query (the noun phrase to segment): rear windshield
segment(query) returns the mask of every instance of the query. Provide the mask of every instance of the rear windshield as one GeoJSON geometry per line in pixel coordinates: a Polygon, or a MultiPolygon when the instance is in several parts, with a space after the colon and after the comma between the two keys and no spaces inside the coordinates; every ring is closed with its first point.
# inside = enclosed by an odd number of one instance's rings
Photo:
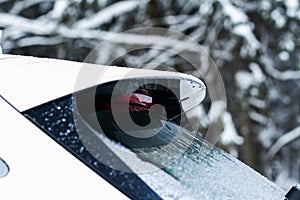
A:
{"type": "MultiPolygon", "coordinates": [[[[108,112],[110,108],[105,102],[105,98],[111,98],[103,88],[103,86],[89,89],[47,103],[23,112],[23,114],[63,147],[132,199],[175,199],[252,199],[283,199],[284,195],[283,191],[247,166],[218,148],[212,146],[202,139],[201,134],[192,131],[189,126],[184,127],[179,125],[176,118],[183,108],[174,99],[170,91],[165,91],[161,87],[159,95],[161,101],[167,98],[171,111],[170,116],[165,115],[167,123],[163,124],[168,128],[162,128],[159,137],[160,141],[167,141],[168,145],[163,142],[157,144],[152,141],[140,142],[117,136],[121,130],[114,128],[108,112]],[[91,103],[91,98],[99,104],[89,109],[87,104],[91,103]],[[101,123],[107,128],[97,129],[97,123],[101,123]],[[95,92],[100,95],[95,97],[95,92]],[[87,109],[80,110],[85,107],[87,105],[87,109]]],[[[143,119],[151,102],[150,96],[145,95],[142,91],[138,91],[136,96],[137,100],[132,101],[133,105],[132,110],[137,112],[131,112],[131,117],[138,113],[137,119],[143,119]]],[[[180,115],[184,119],[188,119],[187,115],[180,115]]],[[[140,120],[140,125],[145,126],[150,122],[143,124],[140,120]]],[[[156,89],[152,86],[147,86],[151,89],[156,89]]],[[[121,106],[119,112],[122,113],[121,106]]]]}

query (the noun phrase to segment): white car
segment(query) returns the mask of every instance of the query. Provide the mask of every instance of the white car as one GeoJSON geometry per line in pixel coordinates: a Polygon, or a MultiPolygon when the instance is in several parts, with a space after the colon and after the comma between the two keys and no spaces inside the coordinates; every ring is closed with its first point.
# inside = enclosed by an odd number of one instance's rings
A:
{"type": "Polygon", "coordinates": [[[197,107],[205,96],[205,85],[199,80],[189,75],[171,72],[102,66],[59,60],[0,54],[0,197],[7,200],[20,199],[152,199],[262,199],[277,200],[284,199],[284,191],[250,168],[221,150],[206,143],[193,127],[197,120],[197,107]]]}

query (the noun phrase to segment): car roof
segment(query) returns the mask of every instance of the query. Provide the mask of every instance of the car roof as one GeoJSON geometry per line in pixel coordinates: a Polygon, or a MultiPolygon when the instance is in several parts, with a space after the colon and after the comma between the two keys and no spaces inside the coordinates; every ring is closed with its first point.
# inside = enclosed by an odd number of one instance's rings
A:
{"type": "Polygon", "coordinates": [[[57,98],[94,86],[98,84],[125,78],[143,78],[147,77],[166,78],[182,78],[196,81],[204,85],[200,80],[190,75],[174,72],[152,70],[136,69],[122,67],[98,65],[92,64],[61,60],[23,56],[9,55],[0,54],[0,94],[4,97],[16,108],[20,111],[23,111],[57,98]]]}

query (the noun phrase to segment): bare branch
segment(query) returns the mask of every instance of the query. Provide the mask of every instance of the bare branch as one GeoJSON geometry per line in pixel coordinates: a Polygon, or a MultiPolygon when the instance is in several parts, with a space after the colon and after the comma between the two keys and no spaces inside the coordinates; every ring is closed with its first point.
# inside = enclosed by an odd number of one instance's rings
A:
{"type": "Polygon", "coordinates": [[[295,71],[293,70],[280,71],[276,69],[274,61],[271,57],[269,52],[267,48],[269,40],[268,34],[265,34],[263,40],[262,39],[264,46],[263,44],[261,49],[263,53],[264,54],[260,57],[260,61],[264,64],[266,72],[272,77],[275,79],[281,80],[283,81],[292,80],[296,80],[300,79],[300,70],[295,71]]]}
{"type": "Polygon", "coordinates": [[[300,126],[297,127],[289,132],[283,135],[274,143],[270,149],[267,154],[267,158],[270,159],[272,159],[278,152],[278,151],[286,145],[290,143],[296,139],[300,137],[300,126]]]}
{"type": "MultiPolygon", "coordinates": [[[[11,14],[18,14],[23,10],[24,10],[30,7],[40,3],[44,3],[45,1],[46,0],[28,0],[24,1],[19,1],[15,3],[13,7],[10,11],[11,14]]],[[[46,1],[52,2],[57,1],[55,0],[48,0],[46,1]]]]}
{"type": "Polygon", "coordinates": [[[300,79],[300,71],[288,70],[284,71],[280,71],[275,68],[275,65],[273,61],[270,57],[266,55],[266,57],[262,57],[261,60],[264,63],[266,72],[271,76],[276,79],[284,81],[291,80],[296,80],[300,79]]]}
{"type": "Polygon", "coordinates": [[[115,17],[123,15],[125,13],[132,11],[138,7],[138,5],[142,2],[138,1],[122,1],[115,3],[103,9],[99,12],[96,14],[84,19],[80,20],[74,24],[74,28],[79,29],[90,29],[98,27],[103,24],[109,22],[115,17]]]}
{"type": "Polygon", "coordinates": [[[65,8],[66,10],[69,5],[70,5],[71,1],[56,1],[54,5],[54,7],[52,11],[51,12],[51,17],[54,19],[60,19],[63,15],[65,12],[65,8]]]}
{"type": "Polygon", "coordinates": [[[25,47],[39,45],[55,45],[63,42],[63,39],[59,37],[53,37],[51,38],[47,37],[43,37],[36,36],[32,37],[28,37],[21,39],[17,41],[17,46],[20,47],[25,47]]]}
{"type": "Polygon", "coordinates": [[[94,30],[78,29],[71,29],[63,25],[59,25],[53,21],[39,19],[37,20],[32,20],[22,17],[16,16],[16,15],[0,13],[0,26],[5,26],[9,27],[11,26],[18,27],[18,30],[23,30],[23,32],[32,33],[36,35],[50,35],[57,34],[66,38],[90,38],[110,41],[110,42],[114,43],[131,44],[143,46],[147,46],[152,45],[162,48],[163,47],[168,47],[181,51],[184,46],[185,51],[196,52],[200,51],[198,45],[196,45],[175,39],[170,38],[157,35],[144,35],[129,33],[118,33],[118,34],[110,32],[94,30]]]}
{"type": "Polygon", "coordinates": [[[57,25],[55,22],[52,22],[48,20],[32,20],[22,17],[17,16],[12,14],[2,13],[0,13],[0,26],[6,27],[13,26],[17,27],[17,29],[21,29],[25,32],[32,33],[39,35],[46,35],[51,33],[54,32],[57,25]]]}

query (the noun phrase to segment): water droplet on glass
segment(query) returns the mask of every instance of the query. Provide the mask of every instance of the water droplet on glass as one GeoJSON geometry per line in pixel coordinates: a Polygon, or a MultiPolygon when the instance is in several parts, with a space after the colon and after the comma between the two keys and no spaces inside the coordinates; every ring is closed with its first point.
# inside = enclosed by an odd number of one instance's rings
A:
{"type": "Polygon", "coordinates": [[[5,177],[9,172],[9,168],[7,164],[0,158],[0,178],[5,177]]]}

